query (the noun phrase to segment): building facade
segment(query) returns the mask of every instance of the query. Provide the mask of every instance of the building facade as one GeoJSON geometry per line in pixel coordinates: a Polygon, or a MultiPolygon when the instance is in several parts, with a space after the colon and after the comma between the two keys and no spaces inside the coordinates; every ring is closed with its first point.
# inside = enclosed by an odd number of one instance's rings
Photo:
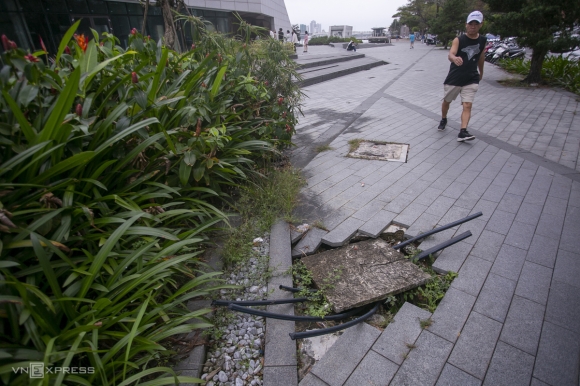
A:
{"type": "Polygon", "coordinates": [[[335,26],[330,26],[329,29],[329,36],[333,36],[337,37],[348,38],[352,37],[353,28],[352,26],[344,25],[337,25],[335,26]]]}
{"type": "MultiPolygon", "coordinates": [[[[92,38],[91,28],[99,33],[110,32],[120,39],[120,46],[127,47],[128,37],[133,27],[141,32],[144,15],[144,6],[137,0],[0,0],[0,35],[4,34],[23,48],[28,49],[32,52],[40,49],[40,37],[43,40],[49,52],[55,53],[62,38],[72,24],[81,18],[81,23],[77,32],[92,38]]],[[[285,31],[291,27],[284,0],[237,0],[233,1],[205,0],[184,0],[189,12],[211,22],[214,30],[231,35],[235,32],[237,20],[236,13],[249,23],[271,30],[281,28],[285,31]]],[[[157,41],[164,35],[164,24],[161,8],[156,6],[155,1],[151,0],[147,15],[145,34],[157,41]]],[[[179,37],[181,44],[190,45],[191,40],[185,27],[183,33],[179,37]]]]}

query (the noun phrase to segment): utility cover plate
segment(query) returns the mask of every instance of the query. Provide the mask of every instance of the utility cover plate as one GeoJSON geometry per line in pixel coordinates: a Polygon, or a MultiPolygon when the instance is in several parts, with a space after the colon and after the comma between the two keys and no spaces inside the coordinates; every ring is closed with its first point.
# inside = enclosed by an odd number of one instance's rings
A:
{"type": "Polygon", "coordinates": [[[399,293],[425,284],[432,277],[412,263],[401,253],[393,249],[388,243],[381,239],[371,239],[309,256],[302,257],[301,260],[311,272],[314,283],[319,288],[323,287],[328,300],[336,313],[385,299],[390,295],[399,293]]]}
{"type": "Polygon", "coordinates": [[[409,144],[404,144],[378,141],[361,141],[357,149],[349,152],[348,157],[374,160],[379,160],[406,163],[409,148],[409,144]]]}

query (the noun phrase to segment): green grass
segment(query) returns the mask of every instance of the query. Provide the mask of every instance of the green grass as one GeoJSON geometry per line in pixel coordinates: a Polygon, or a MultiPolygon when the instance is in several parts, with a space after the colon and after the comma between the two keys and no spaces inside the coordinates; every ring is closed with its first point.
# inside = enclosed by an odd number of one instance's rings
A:
{"type": "Polygon", "coordinates": [[[334,150],[334,148],[329,145],[321,145],[315,148],[316,152],[319,153],[327,151],[334,150]]]}
{"type": "Polygon", "coordinates": [[[350,145],[349,152],[351,152],[357,150],[360,145],[361,142],[365,140],[362,139],[352,139],[348,141],[349,147],[350,145]]]}
{"type": "Polygon", "coordinates": [[[234,204],[235,210],[241,214],[241,224],[229,230],[224,248],[224,262],[226,266],[244,260],[250,253],[253,238],[268,231],[278,218],[282,218],[288,221],[292,219],[292,211],[297,203],[298,193],[305,182],[298,170],[287,166],[276,168],[270,166],[266,169],[261,171],[262,177],[255,178],[240,189],[239,196],[234,204]]]}

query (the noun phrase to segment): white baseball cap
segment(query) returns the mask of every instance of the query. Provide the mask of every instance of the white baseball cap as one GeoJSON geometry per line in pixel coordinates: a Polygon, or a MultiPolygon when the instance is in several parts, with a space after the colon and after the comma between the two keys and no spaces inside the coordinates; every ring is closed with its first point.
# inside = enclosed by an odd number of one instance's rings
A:
{"type": "Polygon", "coordinates": [[[477,21],[478,23],[482,23],[483,21],[483,14],[479,11],[473,11],[468,15],[466,23],[468,23],[472,21],[477,21]]]}

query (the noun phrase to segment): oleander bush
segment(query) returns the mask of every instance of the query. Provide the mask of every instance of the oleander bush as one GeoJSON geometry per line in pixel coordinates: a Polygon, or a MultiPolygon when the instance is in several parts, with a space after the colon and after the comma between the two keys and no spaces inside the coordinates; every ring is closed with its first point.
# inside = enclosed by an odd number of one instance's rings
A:
{"type": "MultiPolygon", "coordinates": [[[[566,89],[580,95],[580,62],[566,59],[561,56],[551,56],[545,58],[542,68],[542,78],[549,83],[566,89]]],[[[517,73],[523,75],[529,74],[531,62],[522,58],[508,59],[501,60],[498,64],[503,68],[510,72],[517,73]]]]}
{"type": "Polygon", "coordinates": [[[14,374],[13,367],[28,367],[30,361],[43,362],[46,367],[86,367],[94,369],[87,374],[51,373],[35,384],[132,385],[161,385],[196,381],[159,365],[175,354],[166,343],[172,336],[204,327],[207,323],[186,323],[189,319],[203,317],[209,310],[187,311],[186,301],[226,286],[216,278],[221,273],[208,271],[199,257],[209,240],[208,232],[227,222],[228,214],[219,209],[233,187],[259,174],[254,161],[265,161],[290,144],[302,94],[292,81],[298,76],[284,46],[273,39],[250,41],[249,35],[262,32],[242,22],[239,37],[233,39],[206,32],[200,19],[189,17],[195,43],[188,52],[178,53],[133,31],[126,51],[114,35],[75,36],[78,21],[65,35],[57,53],[25,52],[4,36],[0,84],[0,378],[4,384],[21,385],[33,383],[27,374],[14,374]]]}

